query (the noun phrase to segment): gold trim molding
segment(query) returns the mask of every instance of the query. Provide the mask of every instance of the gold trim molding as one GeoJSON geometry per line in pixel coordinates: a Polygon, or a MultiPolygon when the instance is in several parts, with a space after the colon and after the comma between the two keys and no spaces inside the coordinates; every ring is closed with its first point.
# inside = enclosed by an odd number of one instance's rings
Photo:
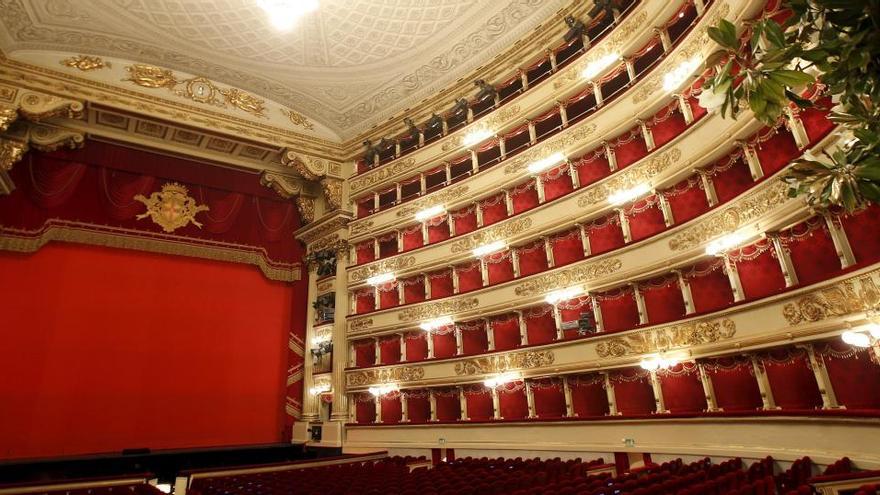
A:
{"type": "Polygon", "coordinates": [[[451,253],[455,254],[468,251],[485,244],[500,240],[506,240],[513,236],[518,234],[532,226],[532,219],[529,217],[517,219],[513,221],[490,227],[479,232],[472,234],[452,243],[451,248],[451,253]]]}
{"type": "Polygon", "coordinates": [[[349,326],[350,331],[356,331],[365,329],[370,327],[374,324],[372,318],[360,318],[362,319],[352,320],[349,326]]]}
{"type": "Polygon", "coordinates": [[[380,262],[352,270],[349,274],[349,283],[355,283],[360,282],[372,276],[393,271],[400,270],[414,266],[416,261],[415,256],[403,256],[380,261],[380,262]]]}
{"type": "Polygon", "coordinates": [[[865,311],[880,310],[880,292],[875,281],[874,277],[880,270],[875,270],[856,278],[843,281],[811,292],[798,298],[793,302],[787,304],[782,308],[783,315],[790,325],[818,322],[829,318],[844,316],[865,311]]]}
{"type": "Polygon", "coordinates": [[[561,134],[523,153],[504,168],[504,173],[508,175],[513,174],[518,174],[526,171],[529,164],[546,157],[554,153],[559,152],[565,153],[566,149],[584,140],[595,132],[597,127],[593,122],[588,124],[577,127],[571,132],[561,134]]]}
{"type": "Polygon", "coordinates": [[[589,189],[578,199],[578,206],[584,208],[607,202],[608,195],[618,191],[631,188],[649,181],[679,161],[682,155],[681,151],[677,148],[672,148],[647,161],[625,169],[607,181],[589,189]]]}
{"type": "Polygon", "coordinates": [[[398,218],[414,216],[416,212],[431,206],[440,205],[464,196],[469,191],[469,186],[465,185],[460,185],[445,189],[434,194],[406,203],[408,205],[395,212],[398,218]]]}
{"type": "Polygon", "coordinates": [[[457,362],[454,369],[456,375],[463,376],[503,372],[544,367],[554,364],[555,357],[552,351],[545,350],[543,351],[533,351],[515,352],[488,356],[457,362]]]}
{"type": "Polygon", "coordinates": [[[443,315],[449,315],[474,309],[479,306],[479,300],[475,297],[464,298],[449,300],[407,308],[398,313],[398,320],[405,322],[425,320],[443,315]]]}
{"type": "Polygon", "coordinates": [[[395,164],[388,166],[384,166],[377,169],[372,173],[368,172],[363,176],[352,178],[350,182],[350,187],[353,194],[359,193],[373,185],[381,182],[402,172],[413,168],[415,164],[415,157],[409,157],[395,164]]]}
{"type": "Polygon", "coordinates": [[[602,276],[609,275],[619,270],[623,264],[618,258],[609,258],[596,261],[582,266],[578,266],[541,276],[521,284],[515,288],[515,293],[519,296],[533,296],[587,282],[602,276]]]}
{"type": "Polygon", "coordinates": [[[719,342],[733,338],[736,333],[736,325],[731,319],[726,318],[711,320],[702,320],[635,332],[598,343],[596,347],[598,355],[602,358],[617,358],[630,355],[637,355],[695,346],[719,342]]]}
{"type": "Polygon", "coordinates": [[[393,382],[411,382],[423,379],[425,371],[423,367],[405,366],[400,367],[376,369],[352,372],[346,375],[346,383],[348,387],[362,387],[377,384],[393,382]]]}

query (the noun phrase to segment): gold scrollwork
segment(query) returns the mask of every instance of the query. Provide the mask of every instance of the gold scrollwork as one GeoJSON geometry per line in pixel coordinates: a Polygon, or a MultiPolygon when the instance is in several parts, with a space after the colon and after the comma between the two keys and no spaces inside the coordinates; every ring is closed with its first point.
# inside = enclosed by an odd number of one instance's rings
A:
{"type": "Polygon", "coordinates": [[[353,237],[367,232],[373,227],[374,223],[371,219],[366,221],[364,221],[350,224],[350,233],[353,237]]]}
{"type": "Polygon", "coordinates": [[[0,132],[7,130],[10,124],[15,121],[18,117],[18,111],[16,107],[9,106],[5,105],[0,105],[0,132]]]}
{"type": "Polygon", "coordinates": [[[594,133],[597,128],[595,124],[591,123],[582,126],[578,126],[571,132],[559,135],[533,148],[514,159],[509,165],[505,166],[504,172],[508,175],[513,174],[518,174],[526,170],[529,164],[546,157],[557,152],[565,152],[566,149],[583,140],[594,133]]]}
{"type": "Polygon", "coordinates": [[[102,58],[95,56],[81,55],[77,55],[61,60],[59,63],[64,66],[77,69],[84,72],[98,70],[112,67],[111,62],[105,62],[102,58]]]}
{"type": "Polygon", "coordinates": [[[443,151],[449,151],[449,150],[461,147],[464,139],[462,135],[455,135],[448,140],[442,144],[441,149],[443,151]]]}
{"type": "Polygon", "coordinates": [[[519,296],[533,296],[587,282],[602,276],[611,274],[619,270],[623,264],[616,258],[604,259],[541,276],[533,280],[528,281],[516,287],[514,292],[519,296]]]}
{"type": "Polygon", "coordinates": [[[305,224],[313,222],[315,217],[315,199],[299,195],[296,197],[295,202],[303,224],[305,224]]]}
{"type": "Polygon", "coordinates": [[[401,208],[395,213],[398,218],[413,216],[418,211],[433,205],[443,204],[462,197],[467,193],[469,189],[467,185],[460,185],[439,191],[439,192],[420,199],[408,202],[406,207],[401,208]]]}
{"type": "Polygon", "coordinates": [[[485,229],[479,232],[467,236],[453,243],[450,248],[452,253],[462,253],[473,249],[478,246],[500,240],[508,239],[524,231],[530,227],[532,223],[532,218],[526,217],[485,229]]]}
{"type": "Polygon", "coordinates": [[[349,272],[349,282],[356,283],[367,279],[372,276],[384,273],[400,270],[414,266],[416,261],[415,256],[405,256],[386,259],[373,264],[358,268],[349,272]]]}
{"type": "Polygon", "coordinates": [[[880,310],[880,292],[873,277],[879,270],[855,279],[846,280],[811,292],[798,298],[794,302],[788,303],[783,307],[783,315],[790,325],[815,322],[838,316],[844,316],[859,312],[871,310],[880,310]]]}
{"type": "Polygon", "coordinates": [[[346,384],[350,387],[359,387],[392,382],[409,382],[421,380],[424,376],[424,368],[420,367],[402,366],[403,367],[387,368],[352,372],[346,375],[346,384]]]}
{"type": "Polygon", "coordinates": [[[4,139],[0,138],[0,172],[9,172],[15,164],[20,161],[28,150],[28,144],[12,140],[4,139]]]}
{"type": "Polygon", "coordinates": [[[354,320],[350,323],[349,327],[350,331],[356,331],[365,329],[370,327],[374,324],[372,318],[363,318],[354,320]]]}
{"type": "Polygon", "coordinates": [[[281,197],[287,199],[300,195],[304,192],[303,184],[297,179],[274,172],[268,171],[264,171],[261,175],[260,182],[263,186],[270,187],[281,197]]]}
{"type": "Polygon", "coordinates": [[[553,365],[555,357],[552,351],[523,351],[489,356],[456,362],[454,370],[457,375],[473,375],[504,372],[516,370],[530,369],[553,365]]]}
{"type": "Polygon", "coordinates": [[[350,181],[350,187],[353,193],[359,192],[371,186],[412,168],[415,164],[415,158],[410,157],[389,166],[378,168],[373,172],[365,174],[364,176],[355,178],[350,181]]]}
{"type": "Polygon", "coordinates": [[[148,198],[140,194],[134,196],[134,200],[143,203],[148,210],[144,213],[136,216],[137,220],[149,217],[166,232],[171,232],[192,223],[201,229],[202,224],[195,220],[195,214],[211,209],[206,205],[197,205],[195,199],[189,196],[186,187],[176,183],[165,183],[160,191],[154,192],[148,198]]]}
{"type": "Polygon", "coordinates": [[[325,177],[320,182],[326,200],[331,209],[334,210],[340,209],[342,205],[343,185],[343,180],[329,177],[325,177]]]}
{"type": "Polygon", "coordinates": [[[82,102],[45,94],[33,92],[28,92],[23,94],[19,104],[18,112],[22,117],[35,122],[43,121],[55,117],[63,117],[73,119],[78,119],[82,117],[85,108],[82,102]]]}
{"type": "Polygon", "coordinates": [[[404,322],[425,320],[443,315],[448,315],[470,310],[474,309],[480,305],[478,299],[474,297],[465,298],[426,304],[407,308],[398,313],[398,319],[404,322]]]}
{"type": "Polygon", "coordinates": [[[715,343],[732,338],[736,333],[736,325],[730,318],[725,318],[718,320],[702,320],[636,332],[606,340],[597,344],[596,349],[599,356],[603,358],[617,358],[629,355],[636,355],[663,351],[706,344],[715,343]]]}
{"type": "Polygon", "coordinates": [[[679,161],[682,155],[678,148],[673,148],[642,163],[624,170],[612,179],[595,187],[589,188],[578,200],[578,207],[588,207],[606,202],[609,194],[645,183],[679,161]]]}
{"type": "Polygon", "coordinates": [[[289,109],[281,109],[281,112],[286,116],[287,116],[291,123],[295,125],[300,126],[307,130],[313,130],[314,126],[306,117],[299,113],[289,109]]]}
{"type": "Polygon", "coordinates": [[[316,284],[316,290],[318,294],[329,292],[333,289],[334,282],[333,278],[321,281],[316,284]]]}

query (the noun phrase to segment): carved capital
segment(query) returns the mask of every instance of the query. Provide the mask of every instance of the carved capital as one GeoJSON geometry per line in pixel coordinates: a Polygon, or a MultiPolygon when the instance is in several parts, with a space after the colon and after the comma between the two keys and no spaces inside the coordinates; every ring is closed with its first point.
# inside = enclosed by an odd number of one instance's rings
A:
{"type": "Polygon", "coordinates": [[[0,105],[0,132],[6,131],[11,123],[15,121],[18,117],[18,113],[17,108],[11,106],[5,105],[0,105]]]}
{"type": "Polygon", "coordinates": [[[28,92],[23,94],[19,104],[18,112],[23,117],[32,121],[37,122],[56,117],[64,117],[74,119],[78,119],[82,117],[84,109],[83,103],[79,101],[33,92],[28,92]]]}
{"type": "Polygon", "coordinates": [[[274,172],[268,171],[264,171],[261,175],[260,182],[263,186],[270,187],[281,197],[287,199],[297,196],[303,193],[303,184],[299,181],[291,177],[274,172]]]}
{"type": "Polygon", "coordinates": [[[85,142],[85,137],[83,133],[60,127],[40,124],[30,124],[28,127],[28,139],[30,146],[39,151],[46,152],[51,152],[62,148],[75,149],[81,148],[85,142]]]}
{"type": "Polygon", "coordinates": [[[14,164],[20,161],[28,150],[28,146],[27,143],[6,139],[0,138],[0,172],[7,172],[11,170],[14,164]]]}
{"type": "Polygon", "coordinates": [[[342,176],[342,167],[340,163],[303,154],[287,148],[281,155],[281,163],[285,166],[292,168],[300,175],[307,180],[319,180],[327,176],[341,178],[342,176]]]}
{"type": "Polygon", "coordinates": [[[342,194],[343,182],[342,180],[329,177],[326,177],[321,180],[321,185],[327,202],[331,210],[336,210],[341,208],[342,204],[342,194]]]}
{"type": "Polygon", "coordinates": [[[303,224],[310,223],[315,220],[315,202],[314,198],[310,198],[301,195],[296,197],[295,202],[303,224]]]}

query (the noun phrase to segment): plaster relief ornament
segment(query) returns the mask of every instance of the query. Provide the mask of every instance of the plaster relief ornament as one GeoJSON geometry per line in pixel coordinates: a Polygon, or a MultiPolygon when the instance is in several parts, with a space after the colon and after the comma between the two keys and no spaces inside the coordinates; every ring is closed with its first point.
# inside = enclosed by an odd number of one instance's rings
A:
{"type": "Polygon", "coordinates": [[[195,199],[189,197],[187,188],[177,183],[165,183],[160,192],[154,192],[147,198],[139,194],[135,196],[134,200],[142,202],[147,208],[146,212],[137,216],[139,220],[149,217],[166,232],[171,232],[192,223],[201,229],[202,224],[195,220],[195,214],[204,211],[209,211],[209,207],[205,205],[197,205],[195,199]]]}

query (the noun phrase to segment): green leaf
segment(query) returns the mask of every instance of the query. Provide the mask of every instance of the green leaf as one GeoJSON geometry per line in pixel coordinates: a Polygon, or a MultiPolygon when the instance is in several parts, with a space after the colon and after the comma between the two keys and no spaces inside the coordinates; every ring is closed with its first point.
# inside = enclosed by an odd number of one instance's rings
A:
{"type": "Polygon", "coordinates": [[[863,197],[875,203],[880,203],[880,186],[877,182],[873,182],[859,181],[859,191],[863,197]]]}
{"type": "Polygon", "coordinates": [[[788,99],[796,104],[800,108],[809,108],[814,106],[812,101],[808,99],[800,97],[800,96],[785,88],[785,95],[788,99]]]}
{"type": "Polygon", "coordinates": [[[764,23],[764,34],[769,42],[778,48],[782,48],[786,45],[784,33],[779,25],[774,20],[769,20],[764,23]]]}
{"type": "Polygon", "coordinates": [[[880,181],[880,159],[874,158],[874,160],[867,164],[856,168],[854,173],[857,177],[874,181],[880,181]]]}
{"type": "Polygon", "coordinates": [[[724,59],[728,52],[724,50],[717,50],[708,56],[705,62],[705,66],[708,68],[714,67],[720,64],[724,59]]]}
{"type": "Polygon", "coordinates": [[[813,76],[804,72],[792,70],[777,70],[769,73],[770,78],[779,83],[789,87],[798,87],[813,82],[814,80],[813,76]]]}

